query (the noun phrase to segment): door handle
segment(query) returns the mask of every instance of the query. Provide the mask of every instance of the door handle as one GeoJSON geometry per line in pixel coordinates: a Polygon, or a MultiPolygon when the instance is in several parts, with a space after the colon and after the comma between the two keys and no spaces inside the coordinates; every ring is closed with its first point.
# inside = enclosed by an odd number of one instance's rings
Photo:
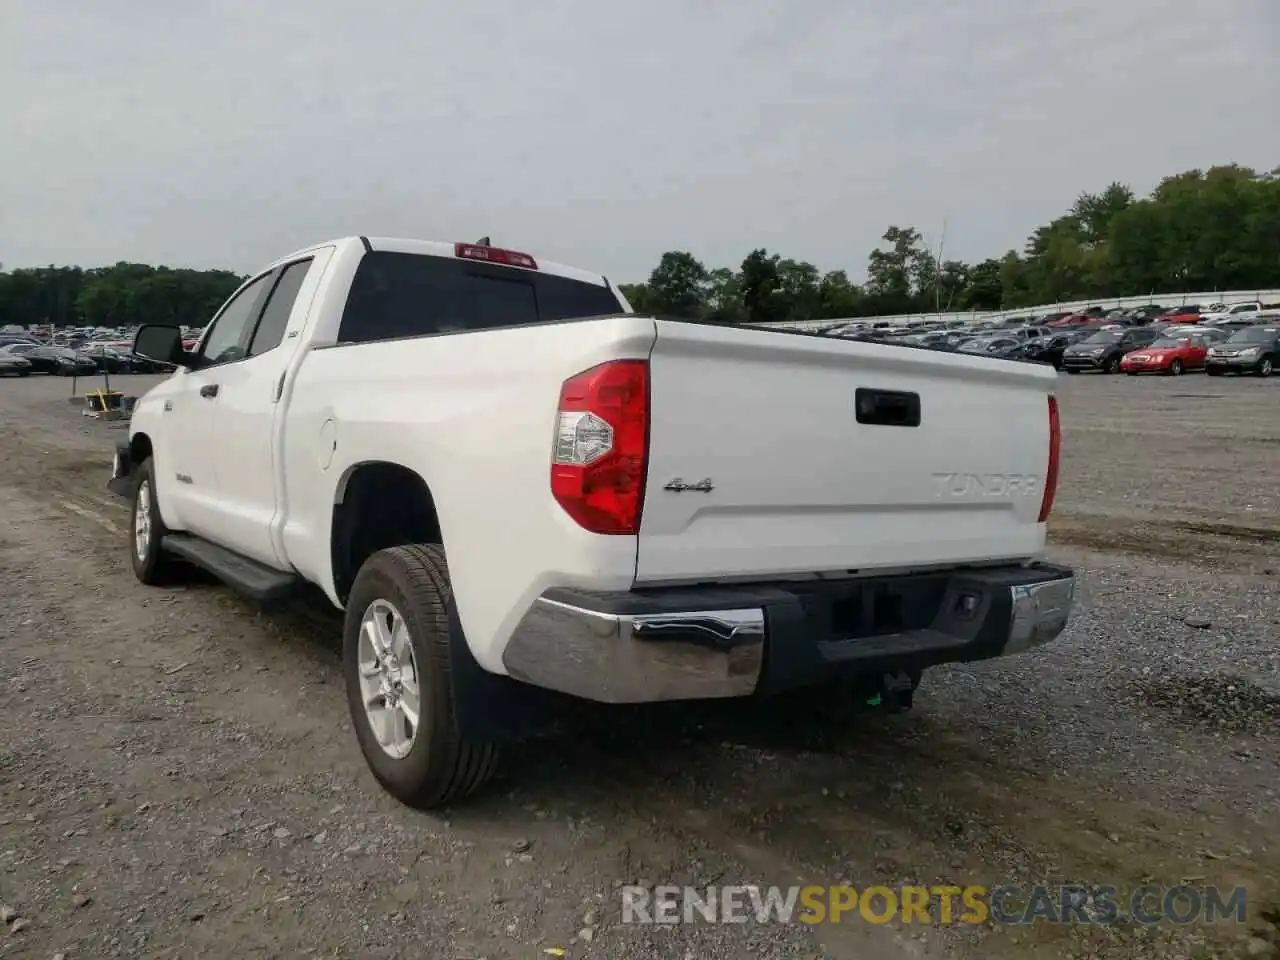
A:
{"type": "Polygon", "coordinates": [[[855,410],[857,422],[861,424],[903,427],[918,427],[921,422],[921,404],[919,395],[913,392],[886,390],[858,387],[855,392],[855,410]]]}
{"type": "Polygon", "coordinates": [[[208,384],[201,387],[199,392],[201,397],[210,398],[217,397],[219,389],[219,384],[208,384]]]}

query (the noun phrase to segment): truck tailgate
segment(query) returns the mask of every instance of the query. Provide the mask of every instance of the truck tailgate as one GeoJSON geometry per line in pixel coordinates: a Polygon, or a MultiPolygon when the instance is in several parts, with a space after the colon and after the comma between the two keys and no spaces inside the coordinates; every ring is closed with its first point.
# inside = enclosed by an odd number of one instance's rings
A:
{"type": "Polygon", "coordinates": [[[1044,525],[1038,522],[1050,449],[1048,400],[1057,376],[1049,366],[783,332],[660,320],[650,362],[651,394],[649,463],[635,574],[638,583],[720,580],[826,573],[867,573],[1033,557],[1044,548],[1044,525]],[[914,422],[912,394],[918,398],[918,426],[914,422]]]}

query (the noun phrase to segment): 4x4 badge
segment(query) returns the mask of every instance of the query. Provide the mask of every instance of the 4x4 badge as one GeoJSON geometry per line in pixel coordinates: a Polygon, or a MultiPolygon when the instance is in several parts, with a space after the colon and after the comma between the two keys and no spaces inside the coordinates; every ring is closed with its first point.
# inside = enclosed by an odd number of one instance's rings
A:
{"type": "Polygon", "coordinates": [[[692,484],[687,483],[681,478],[676,478],[666,484],[663,489],[668,491],[675,492],[693,491],[704,492],[712,492],[714,488],[711,478],[706,478],[699,482],[692,484]]]}

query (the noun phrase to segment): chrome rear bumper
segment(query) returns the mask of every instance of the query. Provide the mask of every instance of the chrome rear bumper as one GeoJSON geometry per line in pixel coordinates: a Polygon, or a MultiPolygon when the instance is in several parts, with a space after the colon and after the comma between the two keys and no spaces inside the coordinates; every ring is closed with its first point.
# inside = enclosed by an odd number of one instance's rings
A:
{"type": "Polygon", "coordinates": [[[607,594],[552,589],[538,599],[520,623],[502,659],[511,677],[537,686],[600,702],[629,703],[750,696],[758,692],[819,682],[838,673],[861,673],[918,669],[951,661],[976,660],[1022,652],[1053,640],[1066,628],[1074,593],[1074,576],[1069,569],[1038,565],[850,581],[789,582],[700,589],[686,588],[607,594]],[[846,612],[853,604],[859,613],[851,619],[846,612]]]}
{"type": "Polygon", "coordinates": [[[759,608],[661,613],[629,613],[594,610],[544,596],[538,598],[504,654],[504,664],[514,678],[591,700],[619,703],[745,696],[754,692],[763,661],[765,629],[764,612],[759,608]]]}

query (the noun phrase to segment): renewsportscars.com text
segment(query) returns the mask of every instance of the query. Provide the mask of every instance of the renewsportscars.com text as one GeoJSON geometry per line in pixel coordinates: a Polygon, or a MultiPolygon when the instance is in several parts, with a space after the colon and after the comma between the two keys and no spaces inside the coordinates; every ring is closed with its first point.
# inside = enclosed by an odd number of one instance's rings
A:
{"type": "Polygon", "coordinates": [[[697,887],[622,887],[622,923],[655,924],[704,923],[798,923],[814,924],[848,922],[892,923],[1030,924],[1034,922],[1104,924],[1133,921],[1141,924],[1233,921],[1242,924],[1247,915],[1246,888],[1145,885],[1126,892],[1108,885],[1016,886],[871,886],[861,889],[850,886],[776,886],[742,885],[697,887]]]}

